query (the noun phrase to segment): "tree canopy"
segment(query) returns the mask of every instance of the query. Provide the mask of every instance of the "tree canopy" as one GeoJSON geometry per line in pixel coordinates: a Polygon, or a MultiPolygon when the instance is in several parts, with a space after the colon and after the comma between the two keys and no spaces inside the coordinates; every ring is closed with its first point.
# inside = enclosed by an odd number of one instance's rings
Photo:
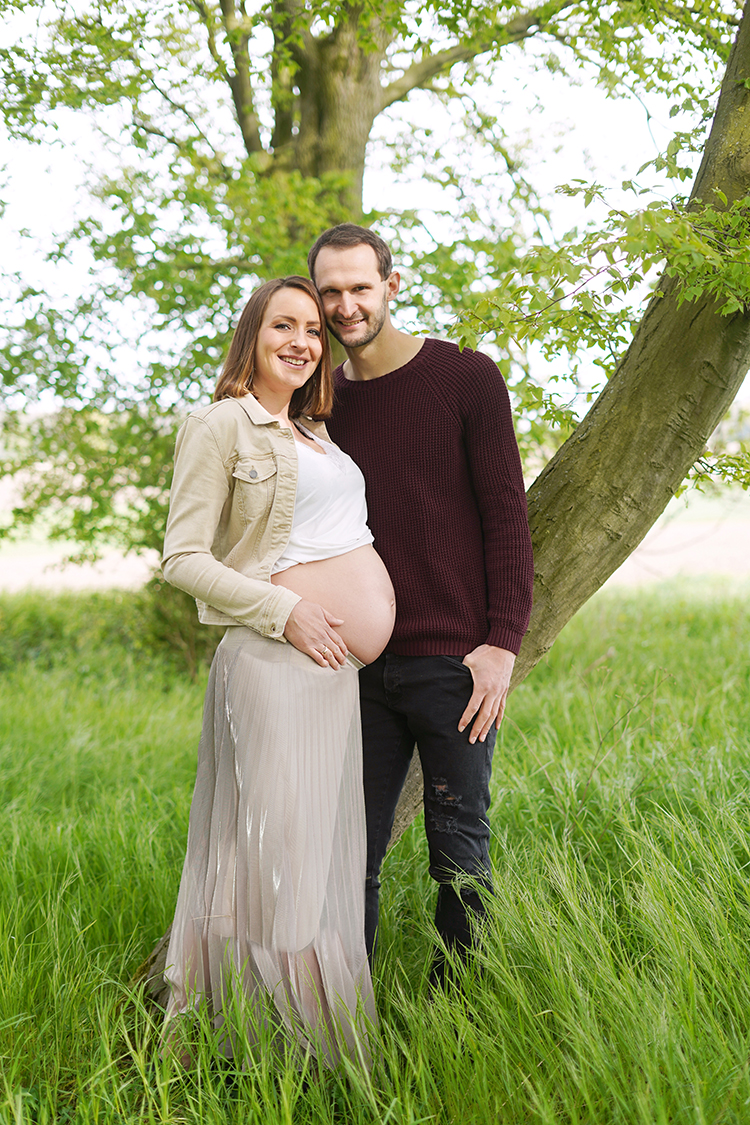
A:
{"type": "MultiPolygon", "coordinates": [[[[439,182],[446,192],[445,241],[424,238],[421,212],[402,213],[391,199],[364,219],[378,224],[410,267],[409,299],[427,329],[442,328],[459,315],[478,314],[461,329],[468,341],[479,325],[486,340],[499,342],[502,368],[526,417],[525,439],[550,443],[547,421],[571,421],[528,371],[528,341],[568,351],[574,371],[582,349],[593,349],[606,377],[616,367],[636,318],[614,289],[601,297],[587,284],[577,318],[560,296],[578,285],[592,253],[584,234],[555,243],[542,204],[519,159],[511,115],[493,114],[483,100],[488,79],[499,83],[513,51],[533,49],[535,64],[598,82],[613,94],[664,91],[691,122],[662,158],[666,171],[680,176],[680,150],[698,144],[742,9],[737,0],[698,0],[690,5],[649,0],[555,0],[530,7],[509,0],[481,3],[323,3],[184,0],[101,0],[69,4],[13,0],[3,8],[17,39],[0,53],[4,85],[3,116],[10,135],[47,144],[70,117],[85,118],[101,134],[107,173],[91,172],[92,208],[50,252],[60,262],[84,245],[94,267],[86,290],[52,307],[44,293],[22,284],[2,350],[3,382],[10,407],[51,390],[62,409],[34,421],[10,408],[5,415],[8,470],[44,461],[45,479],[29,480],[20,523],[46,508],[58,533],[92,545],[104,539],[128,547],[157,546],[162,535],[174,419],[212,387],[234,320],[250,287],[264,277],[303,270],[307,247],[325,225],[360,216],[367,147],[382,116],[397,112],[401,139],[396,160],[439,182]],[[468,144],[452,166],[438,131],[411,126],[409,98],[425,90],[439,114],[459,110],[468,144]],[[479,215],[472,193],[483,173],[469,155],[482,151],[499,172],[492,210],[479,215]],[[551,302],[567,314],[555,322],[538,314],[551,302]],[[484,296],[494,291],[496,315],[485,316],[484,296]]],[[[675,244],[641,218],[642,238],[631,236],[632,249],[658,264],[675,244]]],[[[643,279],[636,267],[621,284],[621,296],[643,279]]]]}

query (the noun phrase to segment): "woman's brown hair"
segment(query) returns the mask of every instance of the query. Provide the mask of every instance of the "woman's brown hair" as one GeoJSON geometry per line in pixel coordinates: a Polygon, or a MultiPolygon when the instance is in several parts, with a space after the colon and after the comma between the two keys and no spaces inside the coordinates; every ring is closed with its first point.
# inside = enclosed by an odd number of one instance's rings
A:
{"type": "Polygon", "coordinates": [[[253,293],[242,312],[233,336],[229,351],[213,396],[213,401],[234,397],[241,397],[252,390],[257,339],[270,299],[283,288],[298,289],[308,294],[315,303],[320,317],[322,352],[320,361],[314,373],[303,386],[294,391],[289,408],[290,419],[305,416],[317,419],[327,418],[331,412],[333,399],[330,348],[321,298],[313,283],[304,277],[293,275],[288,277],[273,279],[263,284],[253,293]]]}

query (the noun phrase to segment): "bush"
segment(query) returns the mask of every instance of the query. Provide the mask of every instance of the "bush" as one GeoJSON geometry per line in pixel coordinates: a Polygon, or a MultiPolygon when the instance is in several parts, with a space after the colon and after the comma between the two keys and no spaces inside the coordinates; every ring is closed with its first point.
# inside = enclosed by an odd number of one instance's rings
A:
{"type": "Polygon", "coordinates": [[[194,679],[202,667],[209,665],[223,629],[199,624],[194,600],[169,584],[158,574],[138,592],[115,590],[42,596],[36,592],[0,596],[0,672],[31,660],[46,670],[64,662],[92,662],[109,650],[106,659],[110,661],[113,646],[120,646],[124,654],[139,663],[153,659],[166,660],[174,671],[185,671],[194,679]]]}

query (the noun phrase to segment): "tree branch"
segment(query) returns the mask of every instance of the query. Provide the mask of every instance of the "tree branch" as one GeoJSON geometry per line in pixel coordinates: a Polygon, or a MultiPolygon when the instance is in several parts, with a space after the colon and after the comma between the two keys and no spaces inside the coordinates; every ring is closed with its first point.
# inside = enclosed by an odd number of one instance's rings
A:
{"type": "Polygon", "coordinates": [[[250,75],[250,64],[248,46],[250,31],[247,26],[247,21],[239,19],[232,0],[220,0],[223,20],[235,67],[235,75],[227,75],[227,80],[231,90],[236,114],[247,153],[251,154],[263,151],[258,119],[254,109],[254,93],[250,75]]]}
{"type": "Polygon", "coordinates": [[[432,55],[426,55],[405,69],[401,76],[383,88],[380,111],[394,103],[407,97],[412,90],[425,87],[438,76],[447,72],[458,62],[467,62],[492,49],[507,44],[521,41],[540,31],[548,21],[565,9],[572,6],[578,0],[556,0],[517,17],[507,23],[489,30],[487,34],[470,39],[432,55]]]}
{"type": "Polygon", "coordinates": [[[192,0],[193,6],[198,13],[206,29],[208,49],[223,79],[229,82],[229,76],[224,62],[217,47],[216,38],[210,11],[201,0],[192,0]]]}
{"type": "MultiPolygon", "coordinates": [[[[274,118],[271,146],[274,152],[292,142],[297,98],[293,92],[294,76],[300,65],[299,48],[295,51],[293,40],[294,29],[304,11],[304,7],[296,0],[278,0],[273,6],[272,28],[274,39],[271,63],[271,101],[274,118]]],[[[315,50],[317,45],[313,42],[310,47],[315,50]]]]}
{"type": "Polygon", "coordinates": [[[198,135],[208,146],[214,155],[219,158],[214,147],[188,108],[182,103],[177,101],[165,90],[161,88],[154,77],[149,74],[148,79],[153,88],[167,103],[170,107],[185,117],[190,123],[198,135]]]}
{"type": "MultiPolygon", "coordinates": [[[[188,142],[176,136],[143,121],[133,116],[133,128],[138,131],[147,135],[160,138],[184,154],[185,147],[188,142]]],[[[202,132],[201,137],[209,146],[213,155],[213,159],[220,173],[220,178],[226,182],[231,180],[232,174],[228,168],[223,162],[215,149],[202,132]]]]}

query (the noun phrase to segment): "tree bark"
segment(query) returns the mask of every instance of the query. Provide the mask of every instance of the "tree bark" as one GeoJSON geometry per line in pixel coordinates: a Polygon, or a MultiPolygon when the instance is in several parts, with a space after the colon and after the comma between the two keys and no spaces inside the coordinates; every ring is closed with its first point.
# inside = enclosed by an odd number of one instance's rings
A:
{"type": "MultiPolygon", "coordinates": [[[[534,607],[529,630],[516,662],[511,688],[516,688],[546,653],[565,624],[633,551],[665,508],[736,395],[750,366],[750,312],[721,317],[713,299],[678,305],[676,281],[663,278],[620,365],[576,431],[558,451],[528,491],[529,517],[535,556],[534,607]]],[[[691,197],[714,203],[717,188],[732,202],[750,193],[750,91],[742,84],[750,78],[750,4],[748,0],[727,68],[713,124],[691,197]]],[[[422,806],[422,776],[415,754],[396,814],[391,847],[413,820],[422,806]]],[[[148,995],[163,1006],[167,993],[163,980],[169,930],[137,973],[137,979],[146,979],[148,995]]]]}
{"type": "Polygon", "coordinates": [[[343,174],[342,200],[355,218],[361,214],[363,181],[366,147],[375,119],[381,108],[381,68],[392,36],[382,31],[373,20],[371,27],[372,42],[367,49],[361,45],[356,13],[352,13],[347,21],[342,21],[329,36],[317,39],[309,38],[305,51],[298,56],[299,112],[299,132],[294,145],[294,165],[304,176],[320,177],[331,172],[343,174]]]}
{"type": "MultiPolygon", "coordinates": [[[[328,35],[314,36],[308,26],[297,40],[292,34],[293,21],[303,15],[298,0],[276,0],[274,31],[276,38],[272,70],[275,124],[272,137],[273,163],[278,168],[295,168],[307,177],[321,177],[329,173],[342,174],[341,200],[355,218],[361,213],[366,148],[376,117],[394,102],[405,99],[415,89],[429,87],[435,78],[448,74],[457,63],[470,61],[492,49],[529,38],[573,4],[574,0],[555,0],[490,28],[480,37],[463,40],[447,50],[425,54],[389,84],[382,81],[388,49],[397,36],[376,19],[370,17],[364,42],[361,10],[355,7],[344,8],[334,29],[328,35]],[[292,70],[283,63],[286,58],[293,61],[292,70]],[[295,83],[300,93],[291,95],[295,83]]],[[[223,8],[230,8],[234,0],[222,0],[223,8]]]]}
{"type": "MultiPolygon", "coordinates": [[[[528,492],[529,516],[535,560],[534,605],[531,621],[514,669],[511,690],[518,686],[544,655],[566,623],[628,557],[662,513],[736,395],[750,367],[750,315],[746,312],[723,318],[710,298],[678,306],[676,282],[663,278],[620,365],[580,425],[543,470],[528,492]]],[[[725,193],[730,203],[750,193],[750,91],[741,84],[750,78],[750,6],[747,2],[728,64],[707,145],[690,199],[717,204],[716,188],[725,193]]],[[[422,808],[422,773],[415,753],[397,810],[390,845],[394,845],[422,808]]]]}

